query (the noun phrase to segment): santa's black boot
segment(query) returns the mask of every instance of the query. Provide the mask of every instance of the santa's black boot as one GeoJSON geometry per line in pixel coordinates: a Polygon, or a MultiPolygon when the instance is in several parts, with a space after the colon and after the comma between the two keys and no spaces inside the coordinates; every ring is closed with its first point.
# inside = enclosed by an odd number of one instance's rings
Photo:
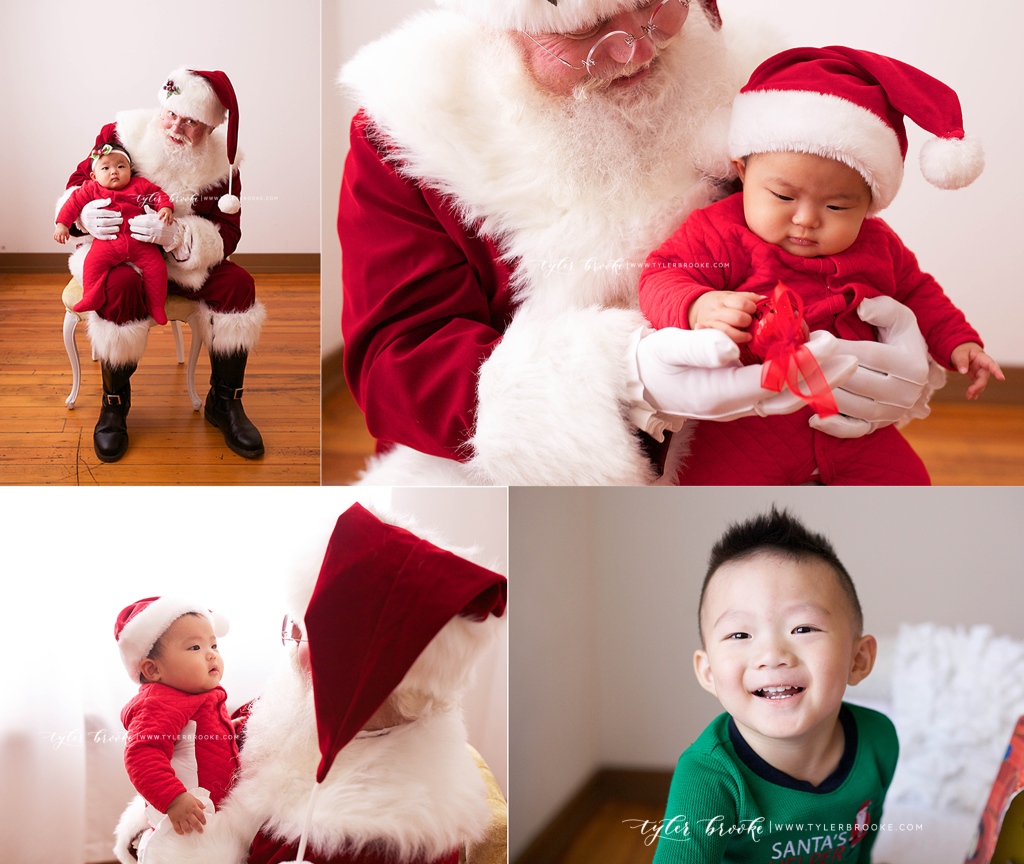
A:
{"type": "Polygon", "coordinates": [[[237,454],[246,458],[256,458],[264,454],[264,446],[260,433],[246,415],[241,402],[247,354],[244,350],[228,355],[210,354],[211,370],[211,387],[205,403],[205,418],[221,430],[228,447],[237,454]]]}
{"type": "Polygon", "coordinates": [[[101,361],[101,369],[103,393],[100,415],[94,431],[94,449],[99,459],[104,462],[115,462],[122,458],[128,448],[129,441],[127,430],[126,419],[130,406],[130,378],[136,368],[136,363],[113,367],[105,361],[101,361]]]}

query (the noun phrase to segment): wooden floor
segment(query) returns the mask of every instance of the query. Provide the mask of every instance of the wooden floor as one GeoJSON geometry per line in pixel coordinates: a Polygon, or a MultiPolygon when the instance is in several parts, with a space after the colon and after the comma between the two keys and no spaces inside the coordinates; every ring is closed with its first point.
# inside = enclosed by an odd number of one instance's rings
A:
{"type": "Polygon", "coordinates": [[[664,807],[625,800],[605,801],[577,835],[567,852],[558,859],[558,864],[635,864],[651,864],[658,844],[649,832],[646,836],[642,833],[644,822],[660,823],[664,816],[664,807]]]}
{"type": "MultiPolygon", "coordinates": [[[[984,395],[981,400],[973,402],[933,402],[931,415],[924,420],[915,421],[902,431],[926,464],[934,485],[1024,485],[1024,405],[1002,404],[986,404],[984,395]]],[[[347,484],[354,481],[367,456],[373,452],[373,440],[367,433],[362,415],[343,383],[333,382],[333,391],[324,401],[322,422],[323,434],[323,484],[347,484]]]]}
{"type": "MultiPolygon", "coordinates": [[[[64,406],[72,384],[71,367],[61,338],[64,309],[60,298],[68,273],[0,275],[0,484],[104,485],[195,484],[306,485],[319,484],[319,275],[255,275],[257,294],[269,311],[259,345],[247,363],[244,403],[247,414],[260,430],[267,448],[264,458],[246,460],[227,449],[222,434],[191,407],[186,388],[186,366],[177,364],[170,326],[152,328],[144,357],[132,379],[132,404],[128,420],[130,448],[117,464],[100,463],[92,448],[92,433],[99,411],[101,388],[99,365],[90,360],[90,346],[84,323],[78,326],[77,339],[82,366],[82,384],[74,411],[64,406]]],[[[196,370],[196,391],[205,400],[210,373],[208,357],[203,349],[196,370]]],[[[184,326],[186,358],[190,334],[184,326]]]]}

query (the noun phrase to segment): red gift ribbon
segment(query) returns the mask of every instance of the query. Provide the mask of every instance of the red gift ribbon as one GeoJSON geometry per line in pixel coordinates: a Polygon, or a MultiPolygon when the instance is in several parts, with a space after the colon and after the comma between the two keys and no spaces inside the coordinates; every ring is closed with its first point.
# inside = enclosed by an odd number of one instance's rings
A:
{"type": "Polygon", "coordinates": [[[750,347],[754,353],[764,358],[761,386],[774,392],[780,392],[786,383],[793,393],[806,401],[819,416],[828,417],[839,413],[833,394],[814,356],[804,343],[807,337],[803,317],[804,306],[802,298],[779,281],[770,300],[771,307],[768,312],[756,325],[750,347]],[[800,387],[801,375],[808,388],[806,394],[800,387]]]}

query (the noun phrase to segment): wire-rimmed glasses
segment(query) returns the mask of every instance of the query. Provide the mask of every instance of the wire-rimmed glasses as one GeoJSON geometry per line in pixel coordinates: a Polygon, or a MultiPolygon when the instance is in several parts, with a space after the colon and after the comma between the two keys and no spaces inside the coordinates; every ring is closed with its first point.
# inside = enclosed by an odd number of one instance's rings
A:
{"type": "Polygon", "coordinates": [[[286,614],[283,619],[281,636],[282,644],[286,646],[290,643],[295,643],[308,642],[308,638],[305,635],[299,623],[289,615],[286,614]]]}
{"type": "Polygon", "coordinates": [[[586,69],[591,76],[600,79],[610,79],[616,77],[631,61],[637,45],[645,38],[650,37],[654,45],[662,45],[678,33],[687,17],[690,0],[654,0],[647,6],[655,6],[647,24],[642,26],[643,34],[638,38],[628,32],[620,30],[612,31],[600,37],[590,50],[581,67],[574,65],[547,48],[528,33],[524,34],[545,52],[569,68],[579,70],[586,69]]]}

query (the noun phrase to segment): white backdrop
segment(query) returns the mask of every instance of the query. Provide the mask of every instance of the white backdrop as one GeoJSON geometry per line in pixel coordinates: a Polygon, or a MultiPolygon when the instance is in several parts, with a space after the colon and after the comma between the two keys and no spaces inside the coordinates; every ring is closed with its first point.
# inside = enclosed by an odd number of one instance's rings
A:
{"type": "Polygon", "coordinates": [[[774,502],[792,509],[810,528],[828,534],[855,583],[864,611],[866,632],[879,636],[895,635],[900,623],[990,624],[998,634],[1024,639],[1019,602],[1024,544],[1020,529],[1024,490],[1017,488],[809,488],[775,489],[733,487],[698,489],[511,489],[509,498],[510,566],[516,582],[516,635],[510,658],[511,797],[516,803],[509,848],[513,859],[599,765],[672,769],[679,755],[722,710],[717,700],[700,688],[692,671],[692,655],[699,646],[696,611],[709,550],[728,523],[764,511],[774,502]]]}
{"type": "Polygon", "coordinates": [[[0,78],[3,82],[2,177],[4,206],[0,210],[0,253],[57,253],[64,249],[52,240],[54,205],[76,165],[87,156],[100,129],[121,110],[158,106],[157,94],[170,71],[181,66],[226,71],[239,100],[239,148],[245,158],[241,168],[243,232],[239,253],[315,253],[319,251],[320,139],[319,110],[319,0],[295,0],[284,7],[272,0],[178,0],[174,4],[136,3],[108,8],[64,0],[44,3],[5,3],[0,18],[0,78]]]}
{"type": "MultiPolygon", "coordinates": [[[[414,514],[422,525],[437,528],[455,544],[481,546],[495,566],[504,569],[506,558],[506,490],[464,490],[454,499],[448,490],[419,490],[418,495],[392,498],[392,490],[306,489],[42,489],[0,490],[0,546],[5,592],[7,656],[0,677],[0,859],[25,864],[77,863],[111,860],[111,833],[119,814],[134,792],[123,769],[120,710],[139,689],[124,672],[113,636],[113,623],[120,609],[142,597],[172,593],[199,599],[230,618],[231,630],[221,641],[229,711],[258,695],[282,651],[279,635],[288,579],[299,570],[318,569],[337,516],[356,500],[414,514]]],[[[466,697],[466,714],[472,742],[483,754],[506,789],[507,643],[482,660],[477,685],[466,697]]]]}
{"type": "MultiPolygon", "coordinates": [[[[1024,365],[1024,345],[1016,325],[1024,316],[1024,293],[1015,255],[1021,221],[1014,204],[1024,195],[1024,170],[1015,145],[1024,137],[1019,85],[1024,78],[1024,54],[1017,45],[1024,20],[1024,5],[1006,0],[981,6],[948,0],[863,0],[853,3],[830,0],[718,0],[725,27],[775,28],[781,38],[780,46],[841,44],[892,55],[941,79],[961,95],[967,131],[984,139],[988,161],[986,171],[971,188],[953,193],[936,190],[922,180],[915,160],[925,136],[915,127],[911,128],[906,180],[893,205],[883,215],[918,256],[924,270],[934,274],[985,340],[987,349],[1000,364],[1024,365]]],[[[401,0],[386,5],[324,0],[324,166],[323,351],[339,348],[341,303],[340,252],[334,227],[341,168],[348,145],[348,122],[356,107],[329,87],[340,65],[362,45],[390,29],[412,12],[434,6],[429,0],[401,0]]]]}

